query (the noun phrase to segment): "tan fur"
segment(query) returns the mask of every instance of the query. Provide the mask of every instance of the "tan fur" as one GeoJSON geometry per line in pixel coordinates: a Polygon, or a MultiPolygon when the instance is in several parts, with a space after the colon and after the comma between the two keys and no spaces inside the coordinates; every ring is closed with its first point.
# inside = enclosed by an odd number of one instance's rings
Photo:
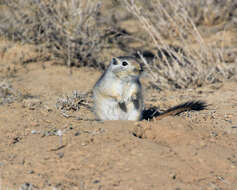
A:
{"type": "Polygon", "coordinates": [[[134,57],[118,57],[117,58],[113,58],[108,68],[105,72],[96,83],[93,89],[94,111],[98,119],[103,120],[140,120],[142,116],[143,106],[143,101],[142,90],[141,85],[139,79],[141,71],[141,67],[134,57]],[[123,67],[123,63],[125,64],[123,67]]]}

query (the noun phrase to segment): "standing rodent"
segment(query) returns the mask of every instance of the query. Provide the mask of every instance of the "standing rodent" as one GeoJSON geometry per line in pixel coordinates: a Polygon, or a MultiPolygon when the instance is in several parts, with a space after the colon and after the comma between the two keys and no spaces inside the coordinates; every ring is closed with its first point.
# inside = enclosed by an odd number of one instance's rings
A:
{"type": "Polygon", "coordinates": [[[155,109],[152,108],[147,110],[144,110],[142,87],[139,79],[142,71],[142,67],[138,60],[134,57],[126,56],[122,56],[113,58],[108,68],[107,69],[96,83],[93,89],[94,109],[97,119],[102,120],[133,120],[137,121],[143,119],[150,119],[155,118],[158,120],[168,116],[172,116],[176,115],[185,111],[199,111],[205,109],[207,106],[205,102],[201,101],[189,101],[179,105],[172,107],[164,112],[160,113],[155,109]]]}
{"type": "Polygon", "coordinates": [[[93,89],[94,111],[98,119],[103,120],[140,120],[142,117],[142,112],[144,107],[143,102],[142,88],[140,83],[139,78],[141,74],[142,68],[138,61],[134,57],[126,56],[121,56],[119,57],[113,58],[108,68],[96,83],[93,89]]]}

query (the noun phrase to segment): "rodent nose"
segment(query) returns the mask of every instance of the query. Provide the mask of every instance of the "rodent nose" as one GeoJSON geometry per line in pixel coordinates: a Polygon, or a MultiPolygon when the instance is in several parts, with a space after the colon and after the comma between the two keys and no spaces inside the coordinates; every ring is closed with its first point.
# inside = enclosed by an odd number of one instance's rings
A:
{"type": "Polygon", "coordinates": [[[139,71],[142,72],[144,71],[145,64],[141,62],[140,64],[139,62],[140,67],[139,71]]]}
{"type": "Polygon", "coordinates": [[[144,71],[143,70],[142,68],[139,69],[135,68],[133,69],[134,73],[140,74],[144,71]]]}
{"type": "Polygon", "coordinates": [[[132,70],[135,72],[139,72],[139,69],[135,68],[132,70]]]}
{"type": "Polygon", "coordinates": [[[144,71],[144,67],[141,65],[140,64],[139,73],[142,73],[144,71]]]}

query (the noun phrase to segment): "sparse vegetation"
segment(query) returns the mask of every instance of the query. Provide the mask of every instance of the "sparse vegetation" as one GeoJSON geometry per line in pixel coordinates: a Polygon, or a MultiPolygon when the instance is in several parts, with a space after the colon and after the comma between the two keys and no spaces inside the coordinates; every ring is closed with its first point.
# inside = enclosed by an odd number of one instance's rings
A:
{"type": "Polygon", "coordinates": [[[40,55],[40,56],[33,60],[53,60],[57,63],[63,63],[69,66],[88,66],[103,69],[105,68],[105,61],[109,60],[111,56],[115,56],[123,54],[136,54],[139,50],[142,56],[144,51],[148,51],[155,58],[151,61],[144,59],[151,75],[150,86],[161,89],[170,88],[176,89],[202,86],[203,84],[219,82],[232,77],[236,74],[236,60],[237,50],[233,48],[236,46],[237,14],[236,8],[237,4],[235,0],[221,1],[210,0],[206,1],[202,0],[194,1],[190,0],[166,1],[162,0],[142,1],[135,1],[125,0],[108,2],[69,0],[64,1],[44,0],[4,0],[1,2],[0,27],[0,34],[12,40],[33,44],[40,55]],[[133,23],[133,30],[130,26],[128,22],[133,23]],[[111,49],[115,50],[111,54],[111,49]]]}
{"type": "Polygon", "coordinates": [[[20,99],[22,99],[22,95],[18,92],[12,88],[12,87],[9,82],[4,81],[2,82],[0,82],[0,105],[4,104],[8,104],[20,99]]]}
{"type": "Polygon", "coordinates": [[[3,81],[0,82],[0,105],[6,104],[10,104],[14,102],[19,102],[25,100],[34,98],[35,97],[27,93],[22,93],[12,87],[11,83],[8,81],[3,80],[3,81]]]}
{"type": "Polygon", "coordinates": [[[155,48],[155,59],[152,64],[148,64],[144,58],[143,60],[151,73],[152,79],[151,83],[161,89],[170,87],[177,88],[184,88],[201,86],[204,84],[218,82],[232,77],[236,72],[237,60],[233,60],[232,64],[228,64],[224,57],[227,51],[223,36],[219,36],[214,43],[209,43],[205,36],[213,35],[217,32],[224,35],[227,29],[237,30],[236,17],[237,11],[232,8],[237,6],[236,1],[230,1],[226,2],[220,1],[216,3],[216,1],[186,1],[182,0],[176,1],[145,1],[141,4],[134,1],[124,1],[130,13],[134,14],[139,21],[143,28],[150,37],[151,41],[155,48]]]}
{"type": "Polygon", "coordinates": [[[62,62],[68,65],[103,67],[103,63],[101,63],[96,59],[98,54],[100,51],[103,44],[103,39],[102,37],[103,31],[96,27],[95,18],[99,10],[99,3],[93,3],[84,1],[84,3],[78,0],[57,1],[51,0],[47,1],[41,0],[36,1],[34,0],[4,0],[2,3],[2,12],[0,18],[1,25],[0,26],[0,34],[5,36],[13,40],[19,41],[23,43],[28,43],[35,44],[37,50],[45,59],[55,60],[59,63],[62,62]]]}
{"type": "Polygon", "coordinates": [[[74,91],[72,95],[68,96],[65,96],[61,98],[58,98],[56,105],[56,108],[63,111],[77,111],[79,110],[81,106],[83,106],[90,109],[92,108],[89,106],[91,102],[90,99],[91,96],[90,93],[80,93],[76,91],[74,91]]]}

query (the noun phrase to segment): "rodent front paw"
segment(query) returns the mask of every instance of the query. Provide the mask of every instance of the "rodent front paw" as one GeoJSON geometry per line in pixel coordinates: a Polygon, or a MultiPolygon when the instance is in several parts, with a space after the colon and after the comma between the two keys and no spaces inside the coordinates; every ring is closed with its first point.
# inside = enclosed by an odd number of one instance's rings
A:
{"type": "Polygon", "coordinates": [[[118,104],[121,110],[125,112],[127,112],[127,107],[125,103],[126,102],[119,102],[118,104]]]}

